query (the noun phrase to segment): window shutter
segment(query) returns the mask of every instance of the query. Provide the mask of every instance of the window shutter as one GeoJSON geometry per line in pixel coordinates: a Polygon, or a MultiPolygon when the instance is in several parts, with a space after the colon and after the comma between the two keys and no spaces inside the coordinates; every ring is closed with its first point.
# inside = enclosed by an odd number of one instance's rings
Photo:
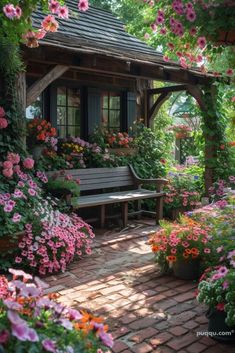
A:
{"type": "Polygon", "coordinates": [[[128,131],[130,127],[133,126],[133,123],[136,119],[137,115],[136,98],[136,94],[133,92],[128,92],[127,95],[127,115],[128,131]]]}
{"type": "Polygon", "coordinates": [[[101,105],[100,92],[90,89],[88,91],[88,135],[92,134],[95,128],[99,126],[100,126],[101,120],[100,122],[101,116],[101,105]]]}

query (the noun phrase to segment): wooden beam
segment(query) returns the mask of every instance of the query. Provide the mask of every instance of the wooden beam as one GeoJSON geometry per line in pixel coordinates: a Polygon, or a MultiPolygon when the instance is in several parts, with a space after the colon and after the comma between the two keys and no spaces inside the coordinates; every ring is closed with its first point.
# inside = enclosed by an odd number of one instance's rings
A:
{"type": "Polygon", "coordinates": [[[151,89],[147,89],[149,90],[147,91],[149,95],[159,94],[163,93],[167,93],[181,91],[187,90],[188,85],[176,85],[174,86],[170,86],[158,88],[151,89]]]}
{"type": "Polygon", "coordinates": [[[195,99],[199,105],[202,111],[205,111],[206,109],[205,105],[202,98],[202,93],[199,87],[198,86],[194,86],[188,85],[187,87],[187,91],[194,99],[195,97],[195,99]]]}
{"type": "Polygon", "coordinates": [[[63,65],[56,65],[44,76],[38,80],[32,85],[27,89],[26,107],[27,106],[28,106],[34,102],[37,98],[50,84],[51,83],[61,76],[69,69],[69,66],[63,65]]]}
{"type": "Polygon", "coordinates": [[[170,97],[171,93],[172,92],[165,92],[161,94],[154,103],[148,112],[148,127],[152,127],[153,115],[156,114],[164,102],[170,97]]]}

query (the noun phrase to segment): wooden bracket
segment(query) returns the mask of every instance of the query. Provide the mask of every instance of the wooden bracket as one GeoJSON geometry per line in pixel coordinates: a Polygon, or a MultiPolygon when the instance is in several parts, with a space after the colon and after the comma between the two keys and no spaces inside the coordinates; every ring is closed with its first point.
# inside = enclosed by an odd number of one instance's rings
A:
{"type": "Polygon", "coordinates": [[[26,106],[27,106],[31,105],[39,96],[50,84],[51,83],[61,76],[69,69],[69,66],[61,65],[56,65],[44,76],[38,80],[27,89],[27,91],[26,106]]]}

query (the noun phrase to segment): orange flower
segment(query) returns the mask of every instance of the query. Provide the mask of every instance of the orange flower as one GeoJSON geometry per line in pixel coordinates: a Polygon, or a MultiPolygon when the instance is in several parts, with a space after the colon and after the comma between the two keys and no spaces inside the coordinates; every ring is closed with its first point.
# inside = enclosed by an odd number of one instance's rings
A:
{"type": "Polygon", "coordinates": [[[152,245],[152,251],[155,252],[159,251],[159,246],[157,245],[152,245]]]}
{"type": "Polygon", "coordinates": [[[189,255],[191,254],[191,249],[185,249],[185,253],[189,255]]]}
{"type": "Polygon", "coordinates": [[[167,261],[171,262],[175,262],[176,260],[176,256],[172,255],[170,255],[166,257],[167,261]]]}
{"type": "Polygon", "coordinates": [[[183,255],[183,256],[185,259],[189,258],[189,255],[188,254],[184,252],[183,255]]]}
{"type": "Polygon", "coordinates": [[[199,250],[195,248],[192,248],[191,250],[191,254],[194,255],[199,255],[199,250]]]}

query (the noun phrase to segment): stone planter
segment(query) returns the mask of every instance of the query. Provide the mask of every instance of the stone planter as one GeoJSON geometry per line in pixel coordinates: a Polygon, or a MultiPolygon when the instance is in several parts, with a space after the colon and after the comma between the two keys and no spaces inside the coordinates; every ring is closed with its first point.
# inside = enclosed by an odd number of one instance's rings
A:
{"type": "Polygon", "coordinates": [[[230,327],[225,323],[226,313],[223,311],[219,311],[215,309],[209,309],[206,315],[209,321],[208,322],[208,332],[212,332],[213,333],[212,338],[218,341],[225,342],[235,342],[235,327],[230,327]]]}
{"type": "Polygon", "coordinates": [[[192,259],[186,260],[188,259],[182,260],[178,260],[175,262],[174,262],[172,267],[173,271],[175,277],[185,280],[196,280],[199,278],[200,274],[200,259],[196,258],[198,259],[192,259]]]}
{"type": "Polygon", "coordinates": [[[130,148],[108,148],[108,152],[111,154],[114,154],[118,156],[132,156],[137,154],[137,149],[135,148],[128,147],[130,148]]]}

